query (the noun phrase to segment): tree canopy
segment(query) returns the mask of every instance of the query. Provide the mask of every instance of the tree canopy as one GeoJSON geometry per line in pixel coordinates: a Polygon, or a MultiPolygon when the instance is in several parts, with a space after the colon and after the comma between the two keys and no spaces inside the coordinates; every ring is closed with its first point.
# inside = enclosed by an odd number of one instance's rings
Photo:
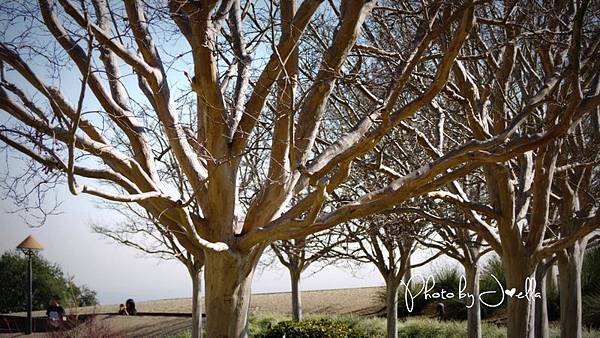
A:
{"type": "MultiPolygon", "coordinates": [[[[67,276],[59,265],[48,261],[38,253],[33,253],[32,258],[32,269],[33,273],[32,288],[33,292],[32,303],[34,310],[41,310],[46,308],[51,297],[58,296],[63,306],[85,306],[94,305],[98,303],[95,291],[84,285],[76,285],[71,278],[67,276]]],[[[0,258],[0,302],[0,313],[15,312],[27,311],[27,289],[26,285],[28,264],[28,256],[12,251],[4,252],[0,258]]]]}

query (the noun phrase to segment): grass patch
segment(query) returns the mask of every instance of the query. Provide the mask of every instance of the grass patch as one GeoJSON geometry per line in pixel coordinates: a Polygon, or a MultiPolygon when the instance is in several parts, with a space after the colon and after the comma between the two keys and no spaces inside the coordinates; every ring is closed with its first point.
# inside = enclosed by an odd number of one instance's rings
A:
{"type": "MultiPolygon", "coordinates": [[[[439,321],[434,319],[424,318],[413,318],[400,322],[398,325],[399,338],[462,338],[467,336],[467,327],[465,321],[439,321]]],[[[482,325],[482,337],[491,338],[502,338],[506,337],[506,328],[483,322],[482,325]]]]}

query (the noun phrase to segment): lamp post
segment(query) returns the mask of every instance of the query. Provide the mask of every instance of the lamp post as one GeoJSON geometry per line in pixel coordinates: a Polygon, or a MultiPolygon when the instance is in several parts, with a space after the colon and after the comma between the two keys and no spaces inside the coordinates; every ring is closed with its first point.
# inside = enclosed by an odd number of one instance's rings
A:
{"type": "Polygon", "coordinates": [[[17,246],[17,249],[23,252],[27,255],[28,259],[28,273],[27,284],[28,296],[27,317],[27,321],[26,334],[32,334],[32,255],[34,251],[40,250],[44,249],[42,245],[30,235],[17,246]]]}

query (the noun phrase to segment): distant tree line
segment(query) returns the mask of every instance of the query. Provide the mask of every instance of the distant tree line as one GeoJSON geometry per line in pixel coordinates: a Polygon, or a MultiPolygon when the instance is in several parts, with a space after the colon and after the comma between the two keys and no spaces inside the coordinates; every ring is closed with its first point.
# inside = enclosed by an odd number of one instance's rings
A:
{"type": "MultiPolygon", "coordinates": [[[[60,297],[62,306],[86,306],[98,304],[97,293],[85,285],[76,285],[70,276],[65,274],[60,266],[47,260],[38,254],[34,254],[32,258],[33,280],[33,297],[32,302],[34,310],[41,310],[47,307],[49,299],[54,295],[60,297]]],[[[0,258],[0,313],[17,312],[26,311],[27,301],[27,291],[25,286],[27,275],[27,257],[17,252],[10,251],[4,253],[0,258]]]]}

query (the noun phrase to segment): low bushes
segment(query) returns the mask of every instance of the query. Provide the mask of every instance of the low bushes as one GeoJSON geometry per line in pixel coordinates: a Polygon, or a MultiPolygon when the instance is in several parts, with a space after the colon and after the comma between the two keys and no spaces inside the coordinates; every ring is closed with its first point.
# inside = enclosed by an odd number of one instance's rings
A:
{"type": "MultiPolygon", "coordinates": [[[[438,321],[433,319],[420,318],[410,319],[398,324],[399,328],[398,337],[401,338],[462,338],[467,336],[466,322],[462,321],[438,321]]],[[[491,338],[502,338],[506,337],[506,328],[487,323],[482,323],[482,337],[491,338]]]]}
{"type": "MultiPolygon", "coordinates": [[[[311,316],[307,320],[297,323],[287,320],[274,324],[270,327],[256,324],[269,322],[274,318],[272,314],[256,314],[251,321],[250,330],[250,337],[263,338],[339,338],[343,337],[356,338],[374,338],[386,336],[386,326],[385,319],[381,318],[350,316],[311,316]]],[[[398,335],[402,338],[461,338],[466,336],[466,321],[438,321],[434,319],[418,317],[398,322],[398,335]]],[[[490,323],[482,323],[482,337],[506,337],[506,329],[490,323]]]]}
{"type": "MultiPolygon", "coordinates": [[[[459,299],[456,297],[448,299],[426,299],[422,294],[414,298],[413,309],[409,313],[404,300],[405,288],[402,284],[399,291],[398,314],[399,318],[427,315],[431,316],[435,316],[435,306],[439,303],[443,303],[445,308],[446,315],[445,319],[454,320],[467,320],[467,298],[459,299]]],[[[505,278],[502,263],[498,257],[489,260],[482,269],[480,280],[480,292],[493,291],[481,297],[487,304],[498,304],[502,299],[504,292],[505,278]],[[498,280],[502,286],[498,285],[498,280]]],[[[435,287],[430,292],[430,294],[443,291],[451,292],[455,295],[458,295],[459,282],[462,272],[455,267],[449,267],[434,272],[435,287]]],[[[482,318],[489,318],[498,310],[506,306],[506,301],[498,307],[489,307],[482,304],[480,308],[481,312],[482,318]]],[[[410,285],[410,293],[417,294],[423,287],[418,278],[414,278],[410,285]]],[[[385,292],[382,292],[380,296],[382,303],[385,303],[385,292]]]]}
{"type": "Polygon", "coordinates": [[[289,316],[283,314],[267,312],[260,312],[250,316],[249,323],[249,336],[254,337],[262,335],[280,322],[287,321],[291,319],[289,316]]]}
{"type": "Polygon", "coordinates": [[[351,338],[374,337],[385,337],[385,322],[379,318],[372,318],[347,315],[318,316],[314,315],[300,322],[293,322],[288,319],[277,322],[273,322],[277,315],[268,314],[258,314],[252,317],[250,321],[249,334],[251,337],[264,338],[278,338],[282,337],[291,338],[316,338],[325,337],[338,338],[347,337],[351,338]]]}
{"type": "Polygon", "coordinates": [[[600,246],[596,246],[587,251],[584,258],[582,270],[582,279],[581,283],[582,287],[583,317],[583,323],[588,326],[598,328],[600,328],[600,246]]]}
{"type": "Polygon", "coordinates": [[[339,321],[335,321],[325,318],[318,319],[306,320],[300,322],[284,321],[277,324],[263,334],[255,336],[258,338],[279,338],[283,337],[296,338],[318,338],[322,337],[337,338],[358,338],[367,336],[365,332],[350,327],[347,323],[339,321]]]}
{"type": "MultiPolygon", "coordinates": [[[[413,301],[413,305],[411,313],[408,311],[404,297],[406,292],[404,284],[402,284],[399,289],[398,302],[398,317],[401,318],[413,316],[418,316],[422,315],[425,309],[430,302],[430,301],[425,299],[425,297],[421,296],[415,297],[413,301]]],[[[410,294],[417,294],[422,288],[422,284],[411,282],[409,288],[410,294]]],[[[380,298],[382,303],[385,304],[385,300],[386,296],[385,291],[381,293],[380,298]]]]}
{"type": "MultiPolygon", "coordinates": [[[[381,338],[386,337],[386,324],[383,318],[364,317],[347,315],[309,315],[307,320],[297,323],[290,322],[290,316],[268,313],[256,313],[251,316],[249,328],[249,336],[256,338],[280,338],[284,336],[288,338],[335,338],[339,337],[364,338],[381,338]]],[[[415,317],[398,322],[398,337],[403,338],[461,338],[467,336],[466,321],[440,321],[433,319],[421,317],[415,317]]],[[[506,327],[497,325],[487,322],[482,322],[482,337],[489,338],[506,338],[506,327]]],[[[560,338],[560,331],[557,324],[552,324],[550,328],[550,338],[560,338]]],[[[600,337],[600,331],[584,330],[582,338],[589,338],[600,337]]],[[[190,338],[190,333],[189,332],[170,338],[190,338]]]]}

